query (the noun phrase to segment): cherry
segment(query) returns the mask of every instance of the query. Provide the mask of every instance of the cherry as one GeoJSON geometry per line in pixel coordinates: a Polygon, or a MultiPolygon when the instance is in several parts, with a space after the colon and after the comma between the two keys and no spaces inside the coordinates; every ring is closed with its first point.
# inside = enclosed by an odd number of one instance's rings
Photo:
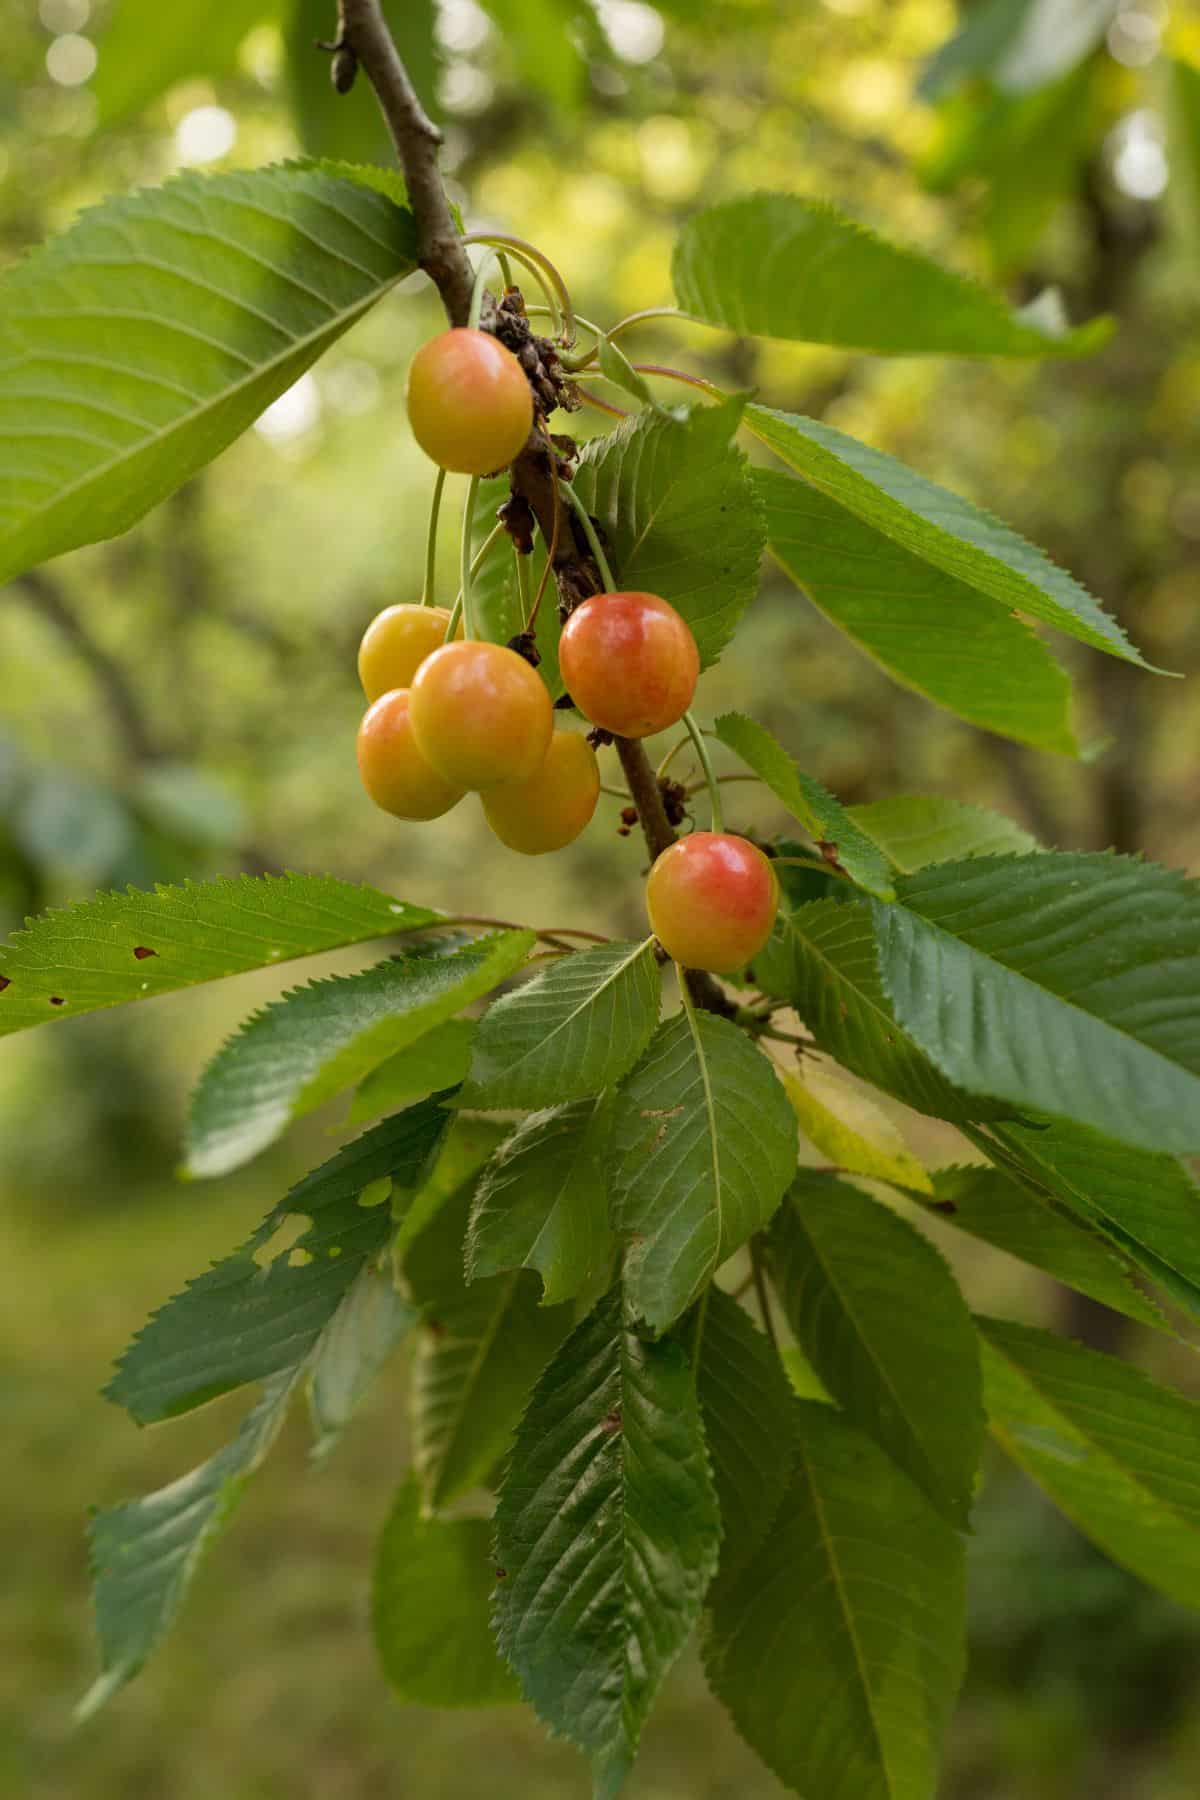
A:
{"type": "MultiPolygon", "coordinates": [[[[371,622],[363,636],[358,655],[358,674],[368,701],[373,702],[389,691],[409,688],[422,661],[444,642],[451,613],[444,607],[403,604],[388,607],[371,622]]],[[[461,622],[458,635],[462,635],[461,622]]]]}
{"type": "Polygon", "coordinates": [[[421,753],[445,780],[458,787],[484,791],[506,782],[525,782],[537,773],[543,762],[553,733],[553,712],[548,691],[530,664],[509,648],[485,641],[469,640],[441,646],[422,662],[411,688],[412,730],[421,753]]]}
{"type": "Polygon", "coordinates": [[[771,934],[779,899],[778,880],[768,858],[746,839],[727,833],[697,832],[670,847],[657,858],[647,879],[646,901],[651,927],[668,954],[681,965],[721,974],[732,973],[757,954],[771,934]]]}
{"type": "Polygon", "coordinates": [[[381,809],[405,820],[431,820],[448,812],[463,796],[463,790],[453,786],[429,765],[415,742],[410,715],[410,695],[400,688],[386,693],[373,702],[362,720],[357,739],[357,756],[361,778],[369,796],[381,809]]]}
{"type": "Polygon", "coordinates": [[[529,383],[515,356],[493,336],[477,329],[453,328],[426,342],[413,358],[408,374],[407,405],[412,431],[422,449],[442,468],[459,473],[482,476],[507,466],[522,451],[533,424],[533,402],[529,383]]]}
{"type": "Polygon", "coordinates": [[[488,791],[483,800],[485,814],[496,836],[510,849],[531,856],[562,849],[580,835],[594,813],[600,786],[600,775],[595,753],[585,737],[565,730],[555,731],[541,767],[529,781],[508,784],[488,791]]]}
{"type": "Polygon", "coordinates": [[[676,723],[690,706],[699,674],[699,653],[690,628],[678,612],[661,597],[641,592],[602,593],[584,602],[571,615],[563,628],[559,649],[560,670],[573,700],[589,721],[617,735],[636,738],[651,735],[676,723]]]}

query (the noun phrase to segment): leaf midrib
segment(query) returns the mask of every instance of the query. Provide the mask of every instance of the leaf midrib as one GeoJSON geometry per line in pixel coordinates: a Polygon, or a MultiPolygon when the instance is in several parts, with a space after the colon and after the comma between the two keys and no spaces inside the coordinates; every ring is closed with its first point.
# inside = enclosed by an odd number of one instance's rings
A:
{"type": "Polygon", "coordinates": [[[547,1048],[561,1032],[568,1029],[580,1015],[596,1004],[609,988],[641,957],[648,953],[654,939],[649,937],[643,941],[597,986],[590,989],[569,1014],[513,1062],[508,1064],[505,1071],[505,1080],[510,1081],[516,1072],[532,1057],[543,1057],[547,1048]]]}

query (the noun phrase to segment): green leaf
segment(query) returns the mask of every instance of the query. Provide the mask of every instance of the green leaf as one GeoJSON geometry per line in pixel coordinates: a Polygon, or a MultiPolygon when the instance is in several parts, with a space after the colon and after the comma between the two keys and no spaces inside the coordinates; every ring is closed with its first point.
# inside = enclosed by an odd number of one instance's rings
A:
{"type": "Polygon", "coordinates": [[[296,990],[252,1016],[207,1066],[193,1096],[186,1134],[187,1172],[196,1177],[227,1174],[276,1140],[293,1120],[313,1110],[517,971],[535,942],[532,932],[505,930],[453,951],[412,951],[353,976],[329,978],[296,990]]]}
{"type": "Polygon", "coordinates": [[[105,1393],[143,1425],[178,1415],[235,1388],[296,1367],[308,1357],[346,1304],[361,1273],[385,1250],[394,1228],[388,1198],[392,1183],[408,1189],[417,1186],[446,1129],[450,1115],[428,1101],[381,1124],[342,1149],[295,1186],[237,1251],[219,1261],[156,1312],[123,1354],[105,1393]],[[288,1246],[263,1255],[291,1220],[308,1219],[304,1234],[291,1231],[288,1246]]]}
{"type": "Polygon", "coordinates": [[[821,1380],[854,1425],[874,1440],[954,1525],[967,1527],[984,1432],[978,1357],[970,1314],[949,1268],[931,1243],[902,1219],[849,1184],[824,1175],[804,1173],[771,1228],[771,1260],[775,1283],[792,1329],[821,1380]]]}
{"type": "Polygon", "coordinates": [[[1028,1193],[1017,1180],[996,1168],[974,1165],[936,1170],[931,1208],[956,1227],[1050,1275],[1058,1281],[1135,1320],[1157,1328],[1164,1323],[1161,1314],[1134,1286],[1127,1263],[1099,1236],[1063,1211],[1028,1193]]]}
{"type": "Polygon", "coordinates": [[[428,1503],[435,1511],[486,1479],[506,1452],[534,1381],[558,1347],[572,1322],[569,1307],[539,1307],[538,1281],[525,1270],[467,1284],[463,1271],[463,1244],[476,1179],[473,1175],[450,1199],[408,1251],[403,1264],[413,1298],[423,1309],[413,1373],[415,1460],[428,1503]]]}
{"type": "Polygon", "coordinates": [[[1035,854],[935,865],[899,881],[901,907],[874,905],[881,977],[900,1024],[950,1080],[983,1095],[1081,1123],[1145,1150],[1200,1151],[1200,888],[1176,872],[1113,855],[1035,854]]]}
{"type": "Polygon", "coordinates": [[[151,0],[121,0],[100,42],[98,71],[93,85],[99,127],[111,127],[142,111],[179,80],[196,77],[224,75],[234,67],[239,46],[255,25],[280,13],[279,0],[225,0],[215,9],[201,0],[177,0],[167,9],[151,0]]]}
{"type": "Polygon", "coordinates": [[[871,919],[865,904],[826,900],[806,903],[780,915],[773,937],[755,959],[755,977],[764,991],[794,1007],[820,1047],[853,1073],[919,1111],[956,1122],[996,1109],[962,1094],[949,1083],[897,1023],[880,980],[871,919]]]}
{"type": "Polygon", "coordinates": [[[792,1391],[777,1354],[735,1299],[714,1285],[707,1293],[697,1386],[722,1525],[721,1571],[723,1576],[748,1562],[763,1541],[783,1499],[795,1461],[792,1391]]]}
{"type": "Polygon", "coordinates": [[[932,1800],[938,1782],[940,1749],[964,1669],[964,1546],[888,1459],[830,1406],[796,1401],[799,1442],[797,1472],[770,1534],[749,1568],[716,1583],[704,1653],[709,1681],[748,1743],[790,1789],[820,1800],[932,1800]]]}
{"type": "Polygon", "coordinates": [[[523,102],[527,104],[531,93],[540,96],[558,113],[573,114],[582,96],[587,68],[577,41],[580,25],[586,23],[588,15],[572,0],[482,0],[484,10],[491,15],[512,57],[523,102]]]}
{"type": "Polygon", "coordinates": [[[351,1123],[359,1123],[435,1091],[458,1087],[466,1077],[476,1025],[472,1020],[455,1018],[446,1021],[371,1071],[358,1088],[348,1116],[351,1123]]]}
{"type": "Polygon", "coordinates": [[[1070,721],[1071,682],[1032,630],[1000,602],[886,536],[819,490],[778,470],[757,470],[754,483],[765,505],[769,551],[819,610],[897,681],[973,724],[1042,749],[1073,754],[1077,748],[1070,721]]]}
{"type": "Polygon", "coordinates": [[[1033,0],[976,0],[957,31],[939,48],[922,73],[918,88],[918,95],[927,102],[936,100],[965,80],[977,75],[991,76],[1019,35],[1031,10],[1033,0]]]}
{"type": "Polygon", "coordinates": [[[585,950],[559,960],[492,1005],[481,1020],[475,1036],[469,1075],[459,1100],[462,1105],[491,1110],[538,1107],[594,1095],[623,1076],[643,1052],[658,1021],[661,984],[651,938],[639,943],[616,943],[585,950]]]}
{"type": "Polygon", "coordinates": [[[1059,1200],[1099,1230],[1194,1318],[1200,1318],[1200,1190],[1185,1166],[1172,1157],[1134,1149],[1078,1125],[1037,1120],[997,1124],[976,1139],[982,1149],[1041,1197],[1059,1200]]]}
{"type": "Polygon", "coordinates": [[[57,1018],[145,999],[230,975],[438,923],[438,914],[394,900],[379,891],[324,877],[288,875],[213,881],[102,895],[95,900],[42,914],[0,947],[0,1036],[57,1018]]]}
{"type": "Polygon", "coordinates": [[[697,1620],[717,1560],[720,1526],[692,1373],[679,1343],[643,1339],[623,1311],[621,1293],[615,1288],[577,1328],[539,1381],[520,1426],[496,1510],[496,1559],[506,1573],[495,1594],[494,1619],[498,1642],[538,1715],[597,1759],[606,1791],[632,1756],[655,1694],[697,1620]]]}
{"type": "Polygon", "coordinates": [[[857,826],[845,808],[813,778],[799,770],[792,758],[762,725],[745,715],[731,712],[716,719],[714,728],[717,738],[757,774],[817,842],[829,845],[839,864],[856,884],[881,898],[890,899],[895,895],[887,860],[876,845],[857,826]]]}
{"type": "Polygon", "coordinates": [[[859,827],[882,848],[896,867],[903,873],[912,873],[931,864],[1005,853],[1029,854],[1040,848],[1032,835],[1007,817],[984,807],[937,795],[902,795],[848,809],[859,827]]]}
{"type": "Polygon", "coordinates": [[[417,267],[413,215],[374,187],[316,167],[282,166],[249,173],[180,177],[161,188],[106,202],[8,272],[0,285],[0,581],[44,559],[124,531],[227,446],[393,285],[417,267]]]}
{"type": "Polygon", "coordinates": [[[964,77],[983,76],[1003,92],[1027,93],[1059,78],[1098,47],[1118,7],[1119,0],[1075,0],[1064,6],[1061,0],[989,0],[972,11],[962,29],[937,54],[922,78],[921,94],[932,99],[964,77]]]}
{"type": "Polygon", "coordinates": [[[597,340],[596,348],[600,371],[607,379],[645,405],[653,407],[657,404],[650,388],[644,377],[638,373],[619,346],[607,336],[601,334],[597,340]]]}
{"type": "Polygon", "coordinates": [[[429,1706],[478,1707],[518,1700],[518,1686],[500,1658],[490,1633],[489,1608],[496,1577],[490,1552],[491,1524],[484,1518],[437,1519],[421,1516],[419,1483],[410,1477],[400,1488],[378,1544],[372,1586],[372,1628],[378,1655],[387,1679],[403,1702],[429,1706]]]}
{"type": "Polygon", "coordinates": [[[915,1192],[933,1193],[929,1172],[910,1150],[895,1123],[869,1096],[806,1055],[802,1075],[782,1072],[783,1085],[805,1136],[816,1152],[845,1172],[893,1183],[915,1192]]]}
{"type": "Polygon", "coordinates": [[[264,1459],[280,1429],[297,1377],[296,1370],[273,1378],[242,1426],[236,1438],[188,1475],[141,1499],[96,1512],[89,1527],[94,1601],[103,1672],[80,1703],[77,1718],[90,1718],[139,1670],[169,1630],[204,1553],[226,1523],[240,1499],[247,1480],[264,1459]]]}
{"type": "MultiPolygon", "coordinates": [[[[294,0],[285,34],[285,51],[292,109],[299,139],[308,154],[353,163],[391,164],[395,154],[379,104],[368,80],[361,76],[349,94],[338,94],[332,85],[329,56],[315,47],[317,40],[329,39],[331,30],[327,0],[294,0]]],[[[381,10],[412,82],[427,112],[436,117],[435,96],[438,67],[434,0],[383,0],[381,10]]]]}
{"type": "Polygon", "coordinates": [[[389,1261],[365,1264],[318,1341],[312,1367],[309,1398],[314,1437],[313,1457],[319,1461],[329,1454],[391,1356],[420,1315],[397,1288],[389,1261]]]}
{"type": "Polygon", "coordinates": [[[524,1267],[536,1269],[543,1277],[543,1305],[555,1304],[596,1286],[609,1266],[615,1244],[609,1222],[606,1158],[611,1132],[611,1106],[604,1096],[531,1114],[496,1152],[477,1189],[466,1246],[467,1274],[470,1281],[524,1267]]]}
{"type": "Polygon", "coordinates": [[[1114,1559],[1181,1604],[1200,1607],[1200,1494],[1194,1472],[1200,1459],[1200,1405],[1158,1385],[1128,1364],[1029,1327],[982,1317],[978,1322],[983,1345],[986,1402],[992,1429],[999,1442],[1081,1530],[1114,1559]]]}
{"type": "Polygon", "coordinates": [[[649,411],[623,422],[614,432],[586,444],[574,486],[606,534],[616,578],[623,588],[653,592],[668,600],[684,617],[696,637],[703,668],[713,664],[731,638],[744,609],[757,592],[764,537],[761,510],[744,456],[731,441],[743,415],[744,401],[736,397],[714,406],[699,406],[685,415],[649,411]]]}
{"type": "Polygon", "coordinates": [[[684,1011],[663,1025],[616,1099],[611,1177],[616,1228],[626,1238],[625,1281],[630,1309],[657,1331],[665,1330],[697,1297],[717,1267],[769,1219],[795,1169],[798,1150],[795,1117],[771,1063],[729,1020],[684,1011]]]}
{"type": "Polygon", "coordinates": [[[1073,356],[1091,351],[1108,333],[1103,323],[1052,334],[1012,311],[1003,299],[966,276],[943,267],[920,252],[890,242],[827,203],[785,194],[760,193],[725,201],[690,217],[679,236],[671,270],[679,306],[696,319],[737,333],[828,344],[854,349],[904,354],[933,352],[952,355],[1073,356]]]}
{"type": "Polygon", "coordinates": [[[894,458],[827,425],[799,416],[750,404],[744,414],[744,424],[792,470],[841,507],[912,554],[1011,610],[1022,612],[1100,650],[1148,668],[1121,629],[1086,589],[1009,527],[973,504],[926,479],[894,458]]]}

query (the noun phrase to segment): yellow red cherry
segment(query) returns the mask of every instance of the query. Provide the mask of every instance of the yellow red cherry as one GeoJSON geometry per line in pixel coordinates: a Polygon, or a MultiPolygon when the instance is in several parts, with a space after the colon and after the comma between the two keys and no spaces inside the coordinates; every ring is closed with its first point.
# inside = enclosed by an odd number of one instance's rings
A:
{"type": "Polygon", "coordinates": [[[697,832],[666,849],[653,864],[647,881],[646,902],[651,928],[668,954],[681,965],[720,974],[733,973],[756,955],[769,938],[778,908],[779,886],[769,859],[746,839],[730,833],[697,832]]]}
{"type": "Polygon", "coordinates": [[[371,704],[360,726],[357,741],[358,766],[365,790],[378,807],[394,816],[409,820],[430,820],[446,814],[463,796],[463,788],[454,786],[429,765],[415,741],[411,725],[409,692],[403,689],[387,692],[371,704]]]}
{"type": "Polygon", "coordinates": [[[533,400],[529,383],[515,356],[491,334],[472,328],[453,328],[428,341],[414,356],[408,374],[407,405],[410,423],[418,444],[435,463],[448,471],[479,476],[507,467],[523,449],[533,424],[533,400]]]}
{"type": "Polygon", "coordinates": [[[691,705],[699,673],[699,655],[694,637],[684,618],[663,598],[643,592],[612,592],[594,596],[576,609],[564,625],[559,646],[559,661],[563,679],[577,707],[593,723],[619,736],[635,738],[651,735],[676,724],[691,705]]]}
{"type": "MultiPolygon", "coordinates": [[[[362,639],[358,655],[358,674],[368,701],[373,702],[387,692],[409,687],[423,659],[443,644],[451,615],[445,607],[399,604],[384,609],[369,625],[362,639]]],[[[461,621],[458,635],[462,635],[461,621]]]]}
{"type": "Polygon", "coordinates": [[[594,813],[600,789],[600,774],[595,752],[584,736],[565,730],[555,731],[540,769],[528,781],[507,784],[490,790],[483,797],[484,812],[495,834],[508,847],[525,855],[537,855],[562,849],[580,835],[594,813]]]}
{"type": "Polygon", "coordinates": [[[548,691],[531,665],[508,647],[469,639],[440,647],[421,664],[410,690],[412,727],[420,752],[445,781],[460,789],[489,790],[505,782],[527,782],[543,764],[553,731],[553,712],[548,691]]]}

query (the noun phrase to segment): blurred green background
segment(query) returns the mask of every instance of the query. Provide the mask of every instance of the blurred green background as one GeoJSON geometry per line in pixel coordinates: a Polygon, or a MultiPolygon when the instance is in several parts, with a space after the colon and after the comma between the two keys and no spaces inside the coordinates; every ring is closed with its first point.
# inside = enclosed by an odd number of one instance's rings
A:
{"type": "MultiPolygon", "coordinates": [[[[647,325],[635,347],[861,434],[1012,521],[1106,599],[1154,663],[1193,675],[1200,664],[1200,311],[1195,280],[1200,200],[1200,21],[1160,0],[1011,0],[1010,14],[1034,16],[1040,63],[1014,92],[960,55],[929,64],[959,23],[950,0],[548,0],[411,0],[393,8],[445,131],[454,194],[470,220],[534,237],[566,273],[581,310],[604,321],[666,301],[673,231],[696,204],[758,186],[825,195],[1025,300],[1057,284],[1074,319],[1111,310],[1120,328],[1103,353],[1079,365],[879,360],[793,346],[749,346],[676,324],[647,325]]],[[[46,1800],[360,1800],[360,1796],[558,1800],[587,1794],[583,1764],[515,1708],[463,1716],[400,1708],[375,1667],[365,1625],[370,1548],[405,1460],[404,1367],[393,1368],[329,1465],[313,1470],[297,1417],[197,1586],[171,1645],[98,1721],[72,1735],[70,1709],[92,1674],[83,1525],[87,1506],[151,1488],[188,1468],[228,1433],[228,1407],[142,1434],[97,1396],[111,1361],[150,1309],[245,1235],[286,1185],[327,1152],[345,1114],[319,1115],[243,1176],[212,1187],[179,1185],[172,1171],[187,1088],[223,1036],[278,983],[252,979],[0,1043],[0,1401],[10,1440],[0,1497],[0,1792],[46,1800]]],[[[408,437],[401,403],[406,363],[439,314],[419,279],[378,308],[218,463],[123,539],[64,559],[0,592],[0,926],[103,886],[288,866],[371,880],[409,899],[546,923],[637,928],[641,858],[608,798],[583,842],[547,864],[512,858],[491,840],[472,801],[432,828],[402,827],[371,810],[356,782],[354,646],[378,607],[418,596],[431,471],[408,437]]],[[[314,37],[333,31],[332,0],[281,27],[268,0],[209,7],[0,0],[0,259],[7,263],[97,199],[190,167],[242,167],[316,148],[362,156],[380,149],[366,92],[333,114],[314,37]]],[[[1093,1553],[1017,1476],[997,1466],[984,1492],[972,1555],[973,1666],[949,1751],[946,1800],[1191,1800],[1200,1789],[1200,1625],[1093,1553]]],[[[922,789],[1000,806],[1059,846],[1135,849],[1200,870],[1200,689],[1057,645],[1079,682],[1082,763],[1037,757],[959,725],[898,688],[770,573],[737,641],[702,689],[702,710],[753,709],[845,801],[922,789]]],[[[640,1800],[752,1800],[781,1791],[743,1749],[690,1661],[672,1677],[629,1791],[640,1800]]],[[[953,1247],[974,1301],[1113,1343],[1112,1325],[997,1255],[953,1247]]],[[[1190,1353],[1127,1328],[1125,1353],[1197,1392],[1190,1353]]],[[[962,1147],[907,1118],[914,1147],[949,1161],[962,1147]]],[[[770,822],[737,788],[734,826],[770,822]]]]}

